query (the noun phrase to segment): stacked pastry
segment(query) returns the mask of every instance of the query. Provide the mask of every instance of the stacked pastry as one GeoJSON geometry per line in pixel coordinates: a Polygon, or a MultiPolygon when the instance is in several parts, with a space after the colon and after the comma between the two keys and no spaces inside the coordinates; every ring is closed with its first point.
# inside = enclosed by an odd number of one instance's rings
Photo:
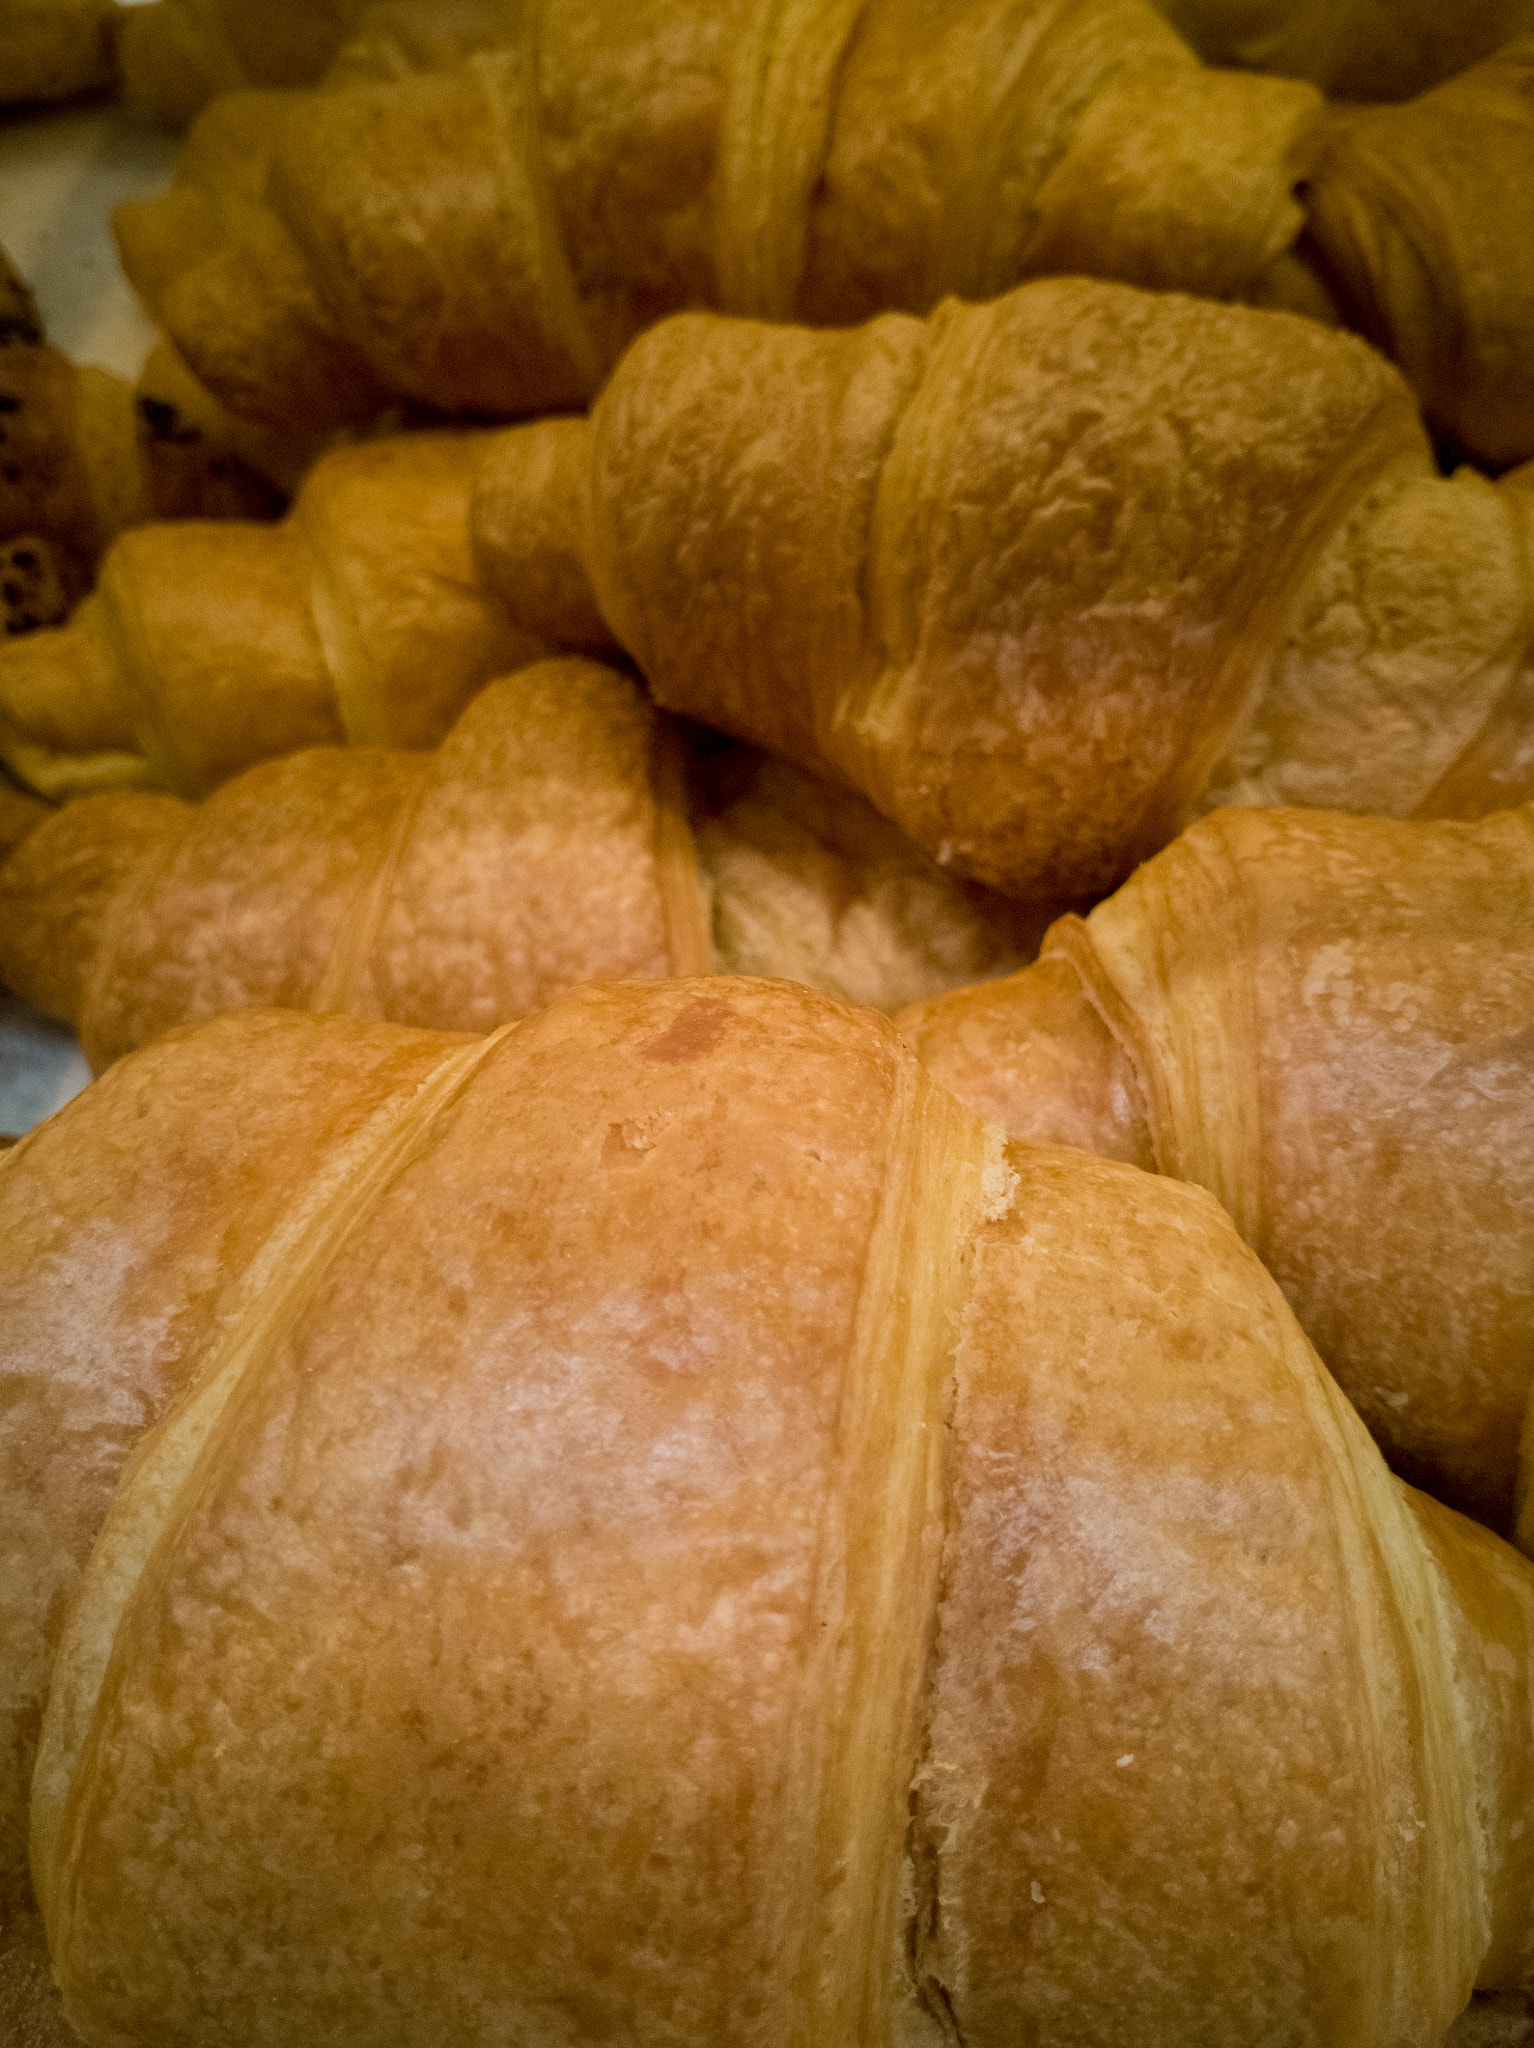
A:
{"type": "MultiPolygon", "coordinates": [[[[589,402],[629,341],[662,314],[690,305],[839,325],[892,307],[925,314],[948,292],[983,300],[1030,276],[1073,272],[1294,310],[1357,327],[1403,364],[1438,432],[1496,466],[1534,457],[1534,379],[1524,341],[1534,316],[1534,159],[1528,35],[1400,107],[1331,110],[1311,85],[1204,68],[1148,0],[756,1],[723,10],[702,0],[653,0],[618,8],[581,4],[378,9],[324,90],[225,92],[192,129],[173,191],[119,211],[118,236],[129,276],[198,378],[227,406],[308,448],[400,401],[505,418],[589,402]]],[[[151,22],[245,16],[248,10],[167,6],[151,22]]],[[[1374,38],[1401,58],[1394,20],[1374,38]]]]}
{"type": "Polygon", "coordinates": [[[926,322],[894,314],[842,334],[693,314],[660,324],[632,347],[586,423],[544,424],[485,440],[423,438],[346,451],[316,468],[287,529],[166,527],[133,534],[109,556],[101,591],[74,625],[0,652],[0,753],[45,795],[128,782],[200,792],[242,763],[328,735],[429,745],[514,645],[626,649],[660,702],[860,791],[934,857],[989,885],[1020,893],[1101,894],[1197,813],[1227,799],[1470,817],[1534,794],[1534,471],[1440,478],[1406,385],[1366,345],[1296,318],[1065,279],[1027,285],[981,308],[949,304],[926,322]]]}
{"type": "Polygon", "coordinates": [[[300,752],[239,776],[200,806],[150,792],[101,795],[19,820],[11,856],[0,865],[0,979],[43,1008],[72,1022],[97,1068],[173,1025],[231,1009],[271,1003],[457,1030],[484,1030],[527,1013],[582,980],[736,970],[788,976],[885,1010],[1019,964],[1033,954],[1049,914],[949,875],[865,806],[749,749],[706,750],[651,706],[632,678],[590,660],[536,663],[485,688],[434,754],[341,747],[300,752]]]}
{"type": "MultiPolygon", "coordinates": [[[[1474,2039],[1473,1997],[1534,1991],[1534,1568],[1521,1439],[1534,1378],[1534,552],[1528,474],[1440,476],[1408,384],[1357,338],[1293,311],[1347,295],[1325,167],[1388,157],[1394,110],[1318,127],[1293,85],[1201,73],[1153,19],[1079,9],[375,10],[322,94],[217,100],[172,203],[131,230],[194,370],[274,427],[274,393],[302,422],[293,447],[382,406],[519,410],[605,382],[589,416],[343,447],[306,477],[284,521],[136,526],[108,551],[96,593],[0,655],[0,976],[79,1027],[102,1078],[0,1160],[0,2017],[86,2042],[1312,2043],[1383,2048],[1474,2039]],[[949,245],[978,290],[1075,248],[1078,203],[1126,258],[1120,274],[1270,302],[1261,308],[1070,277],[949,305],[927,257],[949,245]],[[1113,182],[1123,128],[1221,107],[1220,167],[1190,214],[1182,158],[1147,185],[1113,182]],[[448,133],[469,186],[487,104],[483,261],[457,253],[398,128],[448,133]],[[945,168],[921,213],[923,121],[984,84],[995,124],[945,168]],[[652,326],[679,280],[736,307],[829,320],[837,303],[884,313],[846,332],[693,312],[652,326]],[[515,407],[484,404],[465,292],[498,335],[515,407]]],[[[1519,365],[1469,315],[1481,259],[1427,332],[1434,373],[1464,398],[1436,426],[1520,453],[1519,365]]],[[[296,79],[342,34],[338,11],[265,59],[296,79]]],[[[222,64],[245,27],[145,15],[222,64]]],[[[1422,273],[1380,254],[1392,304],[1420,308],[1422,273]]],[[[1451,82],[1428,110],[1453,128],[1486,81],[1451,82]]]]}

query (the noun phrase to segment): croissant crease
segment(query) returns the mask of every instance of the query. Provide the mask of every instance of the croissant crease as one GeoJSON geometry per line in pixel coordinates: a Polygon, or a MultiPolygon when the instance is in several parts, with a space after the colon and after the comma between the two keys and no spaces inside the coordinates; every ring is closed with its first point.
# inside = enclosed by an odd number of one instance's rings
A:
{"type": "Polygon", "coordinates": [[[1495,468],[1518,463],[1534,452],[1534,236],[1526,232],[1509,248],[1505,223],[1534,221],[1534,22],[1522,38],[1406,107],[1338,111],[1307,190],[1308,246],[1342,317],[1400,364],[1435,431],[1495,468]]]}
{"type": "Polygon", "coordinates": [[[1486,206],[1483,182],[1523,190],[1534,131],[1523,62],[1487,83],[1387,112],[1367,170],[1329,148],[1330,115],[1309,84],[1205,69],[1148,0],[751,1],[729,10],[651,0],[619,7],[586,3],[476,13],[443,37],[363,36],[327,91],[224,95],[196,124],[171,192],[118,210],[117,231],[128,275],[198,376],[235,412],[320,439],[389,399],[503,418],[584,406],[636,332],[686,305],[839,326],[888,309],[925,314],[947,294],[986,299],[1030,276],[1071,272],[1366,321],[1479,458],[1498,466],[1534,457],[1534,388],[1520,350],[1534,270],[1518,200],[1486,206]],[[1399,305],[1402,233],[1455,256],[1433,272],[1437,300],[1399,305]],[[1498,170],[1464,180],[1465,160],[1497,130],[1498,170]]]}
{"type": "Polygon", "coordinates": [[[1468,1513],[1510,1532],[1527,1496],[1521,1453],[1534,1356],[1534,804],[1473,824],[1409,824],[1290,811],[1222,811],[1196,825],[1084,920],[1068,917],[1050,931],[1039,962],[1006,980],[940,997],[900,1016],[900,1028],[947,1087],[1016,1137],[1081,1146],[1200,1183],[1216,1194],[1284,1290],[1310,1337],[1398,1471],[1468,1513]]]}
{"type": "Polygon", "coordinates": [[[716,979],[589,988],[484,1041],[273,1013],[221,1021],[138,1052],[0,1162],[9,1371],[0,1513],[19,1518],[3,1624],[28,1646],[12,1724],[18,1800],[32,1750],[31,1862],[67,2012],[87,2041],[538,2041],[585,2033],[658,2042],[1119,2042],[1241,2044],[1292,2036],[1345,2048],[1436,2042],[1472,1991],[1526,1982],[1530,1947],[1526,1772],[1534,1569],[1491,1536],[1393,1481],[1232,1224],[1204,1192],[1063,1149],[1010,1151],[926,1077],[881,1020],[782,984],[716,979]]]}

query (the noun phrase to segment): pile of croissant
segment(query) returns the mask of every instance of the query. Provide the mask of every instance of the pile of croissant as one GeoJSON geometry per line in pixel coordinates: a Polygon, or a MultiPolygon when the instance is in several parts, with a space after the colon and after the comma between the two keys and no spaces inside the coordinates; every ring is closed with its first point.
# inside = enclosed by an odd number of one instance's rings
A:
{"type": "Polygon", "coordinates": [[[151,0],[0,1],[13,99],[112,90],[187,133],[172,189],[118,213],[123,268],[164,333],[135,390],[50,350],[23,280],[0,270],[0,988],[73,1027],[98,1079],[0,1158],[0,2045],[52,2048],[1511,2048],[1534,2035],[1534,7],[1505,0],[1465,8],[1150,0],[151,0]]]}

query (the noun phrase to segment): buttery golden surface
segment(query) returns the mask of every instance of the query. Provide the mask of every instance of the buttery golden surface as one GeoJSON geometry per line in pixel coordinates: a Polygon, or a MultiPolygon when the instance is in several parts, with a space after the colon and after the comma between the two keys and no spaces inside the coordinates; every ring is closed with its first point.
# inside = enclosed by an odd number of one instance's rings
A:
{"type": "Polygon", "coordinates": [[[29,838],[0,883],[0,973],[11,986],[73,1021],[98,1068],[165,1029],[227,1010],[272,1005],[348,1012],[437,1028],[484,1030],[536,1007],[578,980],[670,972],[697,962],[672,957],[660,879],[663,725],[627,677],[574,659],[526,669],[484,690],[436,754],[364,748],[310,750],[246,773],[198,808],[151,794],[96,797],[69,806],[29,838]]]}
{"type": "Polygon", "coordinates": [[[998,1146],[919,1069],[882,1021],[781,984],[719,979],[586,989],[489,1041],[274,1014],[222,1021],[136,1054],[0,1162],[7,1299],[1,1507],[27,1565],[0,1607],[19,1665],[15,1792],[48,1694],[32,1807],[33,1868],[69,2013],[87,2043],[524,2041],[1015,2043],[1315,2044],[1431,2048],[1480,1981],[1519,1985],[1530,1966],[1527,1722],[1534,1663],[1534,1567],[1391,1479],[1259,1266],[1205,1193],[1074,1152],[998,1146]]]}
{"type": "Polygon", "coordinates": [[[428,746],[487,677],[548,647],[633,654],[661,700],[857,787],[937,860],[1010,893],[1057,902],[1102,892],[1190,818],[1220,802],[1296,802],[1387,813],[1471,816],[1524,799],[1534,787],[1534,555],[1527,474],[1440,477],[1400,381],[1360,344],[1301,320],[1075,280],[1027,285],[985,308],[948,305],[927,324],[892,315],[839,335],[697,315],[659,326],[634,346],[588,421],[565,417],[482,435],[417,434],[340,450],[319,462],[282,527],[184,522],[141,529],[108,555],[102,588],[69,625],[0,652],[0,754],[44,794],[147,784],[196,795],[250,761],[329,737],[428,746]]]}
{"type": "Polygon", "coordinates": [[[940,998],[901,1016],[901,1029],[947,1086],[1018,1137],[1075,1143],[1197,1182],[1214,1191],[1287,1294],[1304,1328],[1398,1471],[1505,1532],[1523,1496],[1521,1441],[1534,1367],[1534,805],[1471,825],[1401,823],[1289,811],[1221,811],[1189,831],[1086,919],[1056,926],[1038,963],[1006,981],[940,998]]]}
{"type": "Polygon", "coordinates": [[[299,1194],[298,1162],[344,1144],[381,1104],[413,1089],[442,1055],[442,1040],[401,1034],[369,1040],[364,1027],[287,1016],[209,1027],[190,1066],[174,1040],[140,1056],[92,1098],[97,1140],[82,1148],[70,1123],[50,1122],[15,1152],[31,1161],[20,1176],[3,1168],[4,1355],[10,1392],[29,1381],[28,1410],[6,1434],[4,1499],[19,1528],[49,1524],[46,1546],[5,1549],[15,1564],[4,1580],[4,1884],[8,1901],[25,1882],[27,1788],[51,1659],[65,1610],[124,1465],[146,1422],[161,1414],[182,1389],[217,1330],[222,1301],[299,1194]]]}
{"type": "MultiPolygon", "coordinates": [[[[1457,259],[1433,271],[1438,299],[1411,322],[1375,320],[1370,293],[1397,297],[1397,186],[1351,182],[1362,213],[1349,264],[1360,280],[1334,298],[1327,258],[1302,234],[1327,120],[1310,84],[1206,69],[1149,0],[743,0],[727,9],[692,0],[578,0],[578,4],[450,8],[439,30],[425,7],[376,10],[324,90],[234,93],[240,70],[225,64],[169,194],[119,210],[119,233],[128,274],[199,378],[228,406],[311,447],[392,399],[507,419],[585,404],[642,328],[685,305],[837,325],[892,308],[924,314],[949,293],[986,298],[1030,276],[1081,273],[1360,320],[1388,343],[1432,400],[1462,386],[1454,417],[1475,453],[1498,464],[1533,454],[1524,371],[1502,342],[1519,331],[1527,259],[1514,212],[1484,204],[1458,170],[1480,142],[1485,110],[1458,99],[1404,112],[1403,153],[1443,202],[1440,235],[1457,259]]],[[[1527,152],[1534,119],[1513,92],[1501,95],[1510,172],[1527,152]]]]}
{"type": "Polygon", "coordinates": [[[837,335],[695,313],[659,325],[634,344],[594,408],[583,552],[601,612],[664,705],[746,737],[860,789],[918,843],[957,870],[1014,892],[1101,893],[1216,796],[1470,814],[1527,795],[1534,563],[1522,484],[1438,478],[1404,387],[1363,345],[1295,318],[1074,279],[1027,284],[982,308],[949,303],[923,325],[893,314],[837,335]]]}

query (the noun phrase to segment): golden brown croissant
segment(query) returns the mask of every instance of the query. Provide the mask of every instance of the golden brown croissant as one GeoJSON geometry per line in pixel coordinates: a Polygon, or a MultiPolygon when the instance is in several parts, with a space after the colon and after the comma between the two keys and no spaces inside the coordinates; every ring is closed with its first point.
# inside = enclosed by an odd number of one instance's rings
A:
{"type": "Polygon", "coordinates": [[[0,650],[0,761],[47,797],[115,787],[160,787],[196,796],[251,762],[343,736],[368,745],[430,746],[440,740],[465,702],[489,677],[541,651],[476,581],[467,512],[484,437],[414,434],[337,450],[315,467],[281,525],[187,520],[145,526],[120,538],[103,563],[98,587],[65,626],[0,650]]]}
{"type": "Polygon", "coordinates": [[[56,622],[89,586],[98,556],[116,534],[151,517],[268,517],[281,503],[272,486],[239,456],[258,445],[183,373],[176,380],[169,351],[157,349],[138,390],[104,370],[78,365],[46,343],[34,299],[20,276],[0,249],[0,547],[5,550],[3,630],[11,635],[56,622]]]}
{"type": "Polygon", "coordinates": [[[276,1004],[444,1029],[485,1030],[535,1009],[581,980],[727,970],[786,975],[886,1010],[1031,958],[1048,917],[951,878],[866,806],[783,765],[734,750],[689,763],[686,739],[626,675],[581,658],[535,664],[484,689],[436,754],[317,748],[247,772],[199,807],[145,791],[83,799],[39,820],[7,862],[0,815],[0,982],[74,1025],[97,1068],[170,1027],[231,1009],[276,1004]]]}
{"type": "Polygon", "coordinates": [[[948,1087],[1015,1136],[1079,1145],[1200,1183],[1216,1193],[1287,1294],[1307,1332],[1397,1469],[1460,1508],[1509,1531],[1524,1487],[1520,1443],[1534,1377],[1534,804],[1473,824],[1413,824],[1290,811],[1222,811],[1196,825],[1088,917],[1055,926],[1037,963],[1004,982],[935,999],[899,1019],[905,1034],[948,1087]]]}
{"type": "MultiPolygon", "coordinates": [[[[390,398],[502,418],[583,406],[634,334],[664,313],[700,303],[755,316],[841,325],[889,308],[925,313],[948,293],[985,299],[1030,276],[1071,271],[1340,317],[1303,230],[1304,191],[1326,137],[1324,102],[1307,84],[1204,69],[1147,0],[841,0],[749,0],[733,10],[667,0],[509,8],[472,57],[446,69],[305,93],[226,95],[198,123],[170,193],[119,210],[118,234],[127,273],[199,377],[235,412],[318,439],[390,398]]],[[[1370,320],[1436,398],[1456,387],[1455,421],[1466,434],[1491,418],[1501,439],[1475,452],[1499,463],[1534,455],[1534,415],[1525,371],[1501,344],[1521,334],[1534,260],[1517,208],[1486,207],[1455,169],[1485,127],[1481,107],[1453,95],[1407,123],[1406,150],[1449,211],[1437,241],[1497,244],[1493,280],[1438,269],[1443,319],[1422,342],[1409,322],[1370,320]]],[[[1381,241],[1351,235],[1366,276],[1342,301],[1367,310],[1376,259],[1393,273],[1391,191],[1339,169],[1342,206],[1359,202],[1381,241]]],[[[1510,172],[1530,151],[1534,117],[1504,90],[1510,172]]],[[[404,42],[378,72],[414,61],[404,42]]]]}
{"type": "Polygon", "coordinates": [[[1526,1979],[1534,1572],[1495,1539],[1392,1480],[1265,1275],[1209,1196],[1074,1152],[998,1149],[873,1018],[775,982],[592,988],[487,1041],[281,1016],[228,1020],[138,1054],[0,1162],[8,1341],[6,1598],[14,1791],[24,1790],[40,1713],[31,1858],[66,2005],[87,2042],[570,2038],[734,2042],[936,2040],[1178,2043],[1433,2044],[1472,1991],[1526,1979]]]}
{"type": "Polygon", "coordinates": [[[719,980],[590,989],[487,1041],[273,1015],[224,1021],[137,1054],[0,1162],[8,1363],[5,1605],[15,1820],[39,1720],[30,1859],[67,2008],[87,2043],[521,2041],[1124,2043],[1167,2048],[1435,2044],[1472,1989],[1527,1981],[1534,1570],[1494,1538],[1392,1480],[1267,1277],[1208,1195],[1074,1152],[999,1147],[872,1018],[784,984],[719,980]]]}
{"type": "Polygon", "coordinates": [[[113,83],[116,30],[122,15],[114,0],[0,0],[0,102],[50,101],[97,89],[113,83]]]}
{"type": "MultiPolygon", "coordinates": [[[[584,428],[566,423],[548,519],[500,517],[542,567],[518,591],[511,553],[480,564],[531,632],[555,629],[572,565],[547,539],[564,520],[600,612],[661,703],[857,788],[942,862],[1007,891],[1099,895],[1189,819],[1224,801],[1471,817],[1534,793],[1534,559],[1527,478],[1438,477],[1403,385],[1360,343],[1293,318],[1076,280],[1035,282],[981,308],[950,304],[925,324],[892,315],[841,335],[692,314],[659,325],[633,345],[584,428]],[[569,477],[587,437],[585,505],[569,477]]],[[[551,428],[513,430],[493,444],[478,488],[488,506],[495,462],[514,463],[513,486],[540,470],[518,452],[551,428]]]]}

